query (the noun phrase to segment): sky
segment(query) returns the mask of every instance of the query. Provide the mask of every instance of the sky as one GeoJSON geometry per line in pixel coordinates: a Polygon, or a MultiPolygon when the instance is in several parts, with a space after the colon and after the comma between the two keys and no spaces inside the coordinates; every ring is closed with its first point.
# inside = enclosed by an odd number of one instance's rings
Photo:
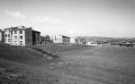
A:
{"type": "Polygon", "coordinates": [[[72,36],[95,36],[116,37],[135,37],[135,0],[0,0],[0,27],[1,29],[13,26],[19,26],[23,25],[28,27],[32,27],[36,30],[41,31],[42,36],[43,35],[50,34],[50,35],[57,34],[62,34],[72,36]]]}

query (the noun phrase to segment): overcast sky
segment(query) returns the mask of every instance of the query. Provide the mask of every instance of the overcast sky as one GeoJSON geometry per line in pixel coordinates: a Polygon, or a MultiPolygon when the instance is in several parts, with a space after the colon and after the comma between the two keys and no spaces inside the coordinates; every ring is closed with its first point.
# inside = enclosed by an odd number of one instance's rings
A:
{"type": "Polygon", "coordinates": [[[73,36],[75,35],[98,36],[119,37],[135,37],[135,0],[0,0],[0,28],[13,26],[16,25],[20,25],[31,26],[35,29],[41,31],[43,35],[48,34],[64,34],[73,36]]]}

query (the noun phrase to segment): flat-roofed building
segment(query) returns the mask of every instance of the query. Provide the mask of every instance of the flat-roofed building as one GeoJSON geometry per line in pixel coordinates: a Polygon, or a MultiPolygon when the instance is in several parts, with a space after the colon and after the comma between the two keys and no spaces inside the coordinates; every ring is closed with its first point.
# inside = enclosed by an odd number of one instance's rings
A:
{"type": "Polygon", "coordinates": [[[69,44],[70,42],[70,38],[71,37],[67,36],[62,35],[63,44],[69,44]]]}
{"type": "Polygon", "coordinates": [[[49,38],[54,42],[52,43],[62,43],[63,41],[62,40],[62,36],[60,35],[53,35],[49,38]]]}
{"type": "Polygon", "coordinates": [[[54,35],[56,36],[51,36],[51,40],[55,43],[61,43],[66,44],[70,43],[70,37],[63,35],[54,35]]]}
{"type": "Polygon", "coordinates": [[[3,32],[0,28],[0,42],[1,42],[5,41],[2,39],[4,39],[3,32]]]}
{"type": "Polygon", "coordinates": [[[5,28],[4,31],[4,42],[11,45],[22,46],[27,46],[36,44],[40,42],[40,32],[34,30],[30,27],[20,26],[18,26],[16,27],[5,28]]]}
{"type": "Polygon", "coordinates": [[[70,39],[70,43],[73,44],[77,43],[76,42],[75,37],[71,37],[70,39]]]}
{"type": "Polygon", "coordinates": [[[76,40],[76,44],[82,45],[86,45],[86,39],[85,38],[77,37],[76,36],[75,42],[76,40]]]}

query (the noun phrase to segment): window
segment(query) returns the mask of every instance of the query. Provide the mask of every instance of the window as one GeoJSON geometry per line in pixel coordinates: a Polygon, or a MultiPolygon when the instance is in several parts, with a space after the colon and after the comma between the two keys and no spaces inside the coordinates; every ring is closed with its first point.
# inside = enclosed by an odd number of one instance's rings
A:
{"type": "Polygon", "coordinates": [[[10,38],[9,40],[8,38],[8,42],[11,42],[10,38]]]}
{"type": "Polygon", "coordinates": [[[20,30],[20,34],[24,33],[22,32],[24,31],[20,30]]]}
{"type": "Polygon", "coordinates": [[[23,36],[20,36],[20,39],[23,39],[23,36]]]}
{"type": "Polygon", "coordinates": [[[14,36],[15,39],[17,39],[17,36],[14,36]]]}
{"type": "Polygon", "coordinates": [[[23,45],[23,43],[24,42],[20,41],[20,45],[23,45]]]}
{"type": "Polygon", "coordinates": [[[17,31],[15,29],[14,34],[17,34],[17,31]]]}
{"type": "Polygon", "coordinates": [[[7,37],[7,34],[5,34],[5,37],[7,37]]]}
{"type": "Polygon", "coordinates": [[[10,34],[8,34],[8,37],[10,37],[10,34]]]}

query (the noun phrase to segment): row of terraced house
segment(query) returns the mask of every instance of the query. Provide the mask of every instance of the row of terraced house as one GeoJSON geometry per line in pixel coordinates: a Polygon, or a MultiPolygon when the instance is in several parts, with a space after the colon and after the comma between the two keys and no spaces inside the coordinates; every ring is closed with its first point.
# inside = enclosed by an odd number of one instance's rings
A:
{"type": "MultiPolygon", "coordinates": [[[[41,43],[41,39],[42,35],[41,37],[41,32],[38,31],[33,29],[32,27],[18,26],[14,27],[11,27],[3,29],[5,30],[0,30],[0,42],[3,42],[10,45],[21,46],[29,46],[39,44],[41,43]]],[[[71,43],[71,38],[67,36],[61,35],[54,35],[54,36],[49,38],[55,43],[62,43],[66,44],[71,43]]]]}

